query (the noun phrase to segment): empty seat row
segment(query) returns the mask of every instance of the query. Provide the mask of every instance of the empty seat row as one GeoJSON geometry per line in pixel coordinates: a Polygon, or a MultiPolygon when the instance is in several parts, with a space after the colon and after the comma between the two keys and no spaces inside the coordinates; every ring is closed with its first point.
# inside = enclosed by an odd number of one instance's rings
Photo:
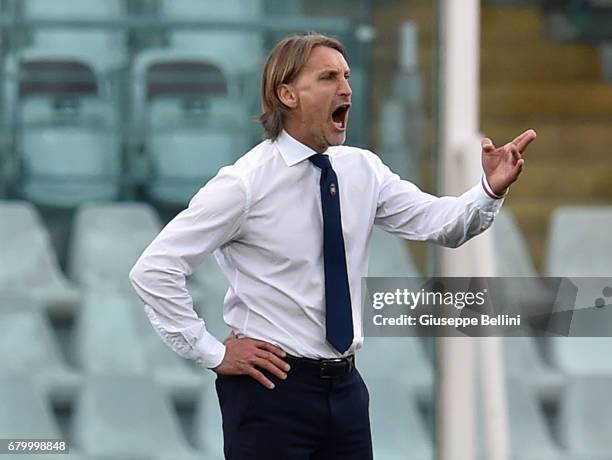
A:
{"type": "Polygon", "coordinates": [[[147,30],[153,35],[162,30],[169,30],[165,45],[134,53],[129,59],[124,32],[113,27],[123,23],[129,2],[91,0],[85,9],[82,1],[58,0],[51,9],[45,0],[26,0],[22,2],[11,2],[10,12],[19,20],[44,21],[68,21],[60,27],[43,26],[10,30],[15,34],[28,36],[6,52],[1,80],[4,103],[0,119],[5,128],[10,151],[0,174],[10,181],[10,194],[43,205],[73,208],[83,202],[116,200],[133,192],[142,184],[150,200],[175,206],[185,205],[193,194],[224,165],[231,164],[253,142],[257,128],[248,121],[257,109],[252,104],[258,91],[257,78],[252,77],[263,61],[262,33],[231,27],[232,21],[253,20],[259,16],[261,8],[259,0],[235,0],[219,3],[206,0],[157,1],[145,18],[154,13],[163,26],[147,30]],[[168,27],[167,21],[229,21],[230,26],[186,29],[168,27]],[[81,20],[108,21],[109,27],[70,27],[69,22],[81,20]]]}

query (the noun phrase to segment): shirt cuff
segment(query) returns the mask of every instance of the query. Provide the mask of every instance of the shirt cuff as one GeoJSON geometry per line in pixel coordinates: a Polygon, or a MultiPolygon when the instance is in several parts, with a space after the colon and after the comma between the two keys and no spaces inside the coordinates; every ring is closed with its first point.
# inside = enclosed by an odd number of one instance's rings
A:
{"type": "Polygon", "coordinates": [[[225,345],[218,340],[212,335],[208,331],[204,331],[201,337],[199,337],[194,347],[196,354],[195,362],[199,365],[210,369],[214,368],[221,364],[224,358],[226,349],[225,345]]]}
{"type": "Polygon", "coordinates": [[[485,175],[483,174],[481,178],[481,184],[485,192],[490,198],[498,200],[504,198],[508,193],[509,189],[507,189],[505,193],[503,195],[499,195],[493,192],[493,191],[485,175]]]}
{"type": "Polygon", "coordinates": [[[474,201],[480,210],[486,212],[496,213],[500,210],[505,199],[505,197],[497,198],[492,198],[485,190],[481,180],[481,183],[474,186],[469,192],[473,201],[474,201]]]}

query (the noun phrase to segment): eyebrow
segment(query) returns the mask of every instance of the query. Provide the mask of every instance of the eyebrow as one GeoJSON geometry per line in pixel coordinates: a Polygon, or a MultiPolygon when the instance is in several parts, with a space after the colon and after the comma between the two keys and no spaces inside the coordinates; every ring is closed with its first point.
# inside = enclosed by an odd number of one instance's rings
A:
{"type": "MultiPolygon", "coordinates": [[[[334,75],[340,73],[338,69],[334,69],[328,68],[329,69],[324,69],[319,72],[319,75],[329,74],[334,75]]],[[[348,68],[344,70],[343,74],[348,75],[352,74],[350,68],[348,68]]]]}

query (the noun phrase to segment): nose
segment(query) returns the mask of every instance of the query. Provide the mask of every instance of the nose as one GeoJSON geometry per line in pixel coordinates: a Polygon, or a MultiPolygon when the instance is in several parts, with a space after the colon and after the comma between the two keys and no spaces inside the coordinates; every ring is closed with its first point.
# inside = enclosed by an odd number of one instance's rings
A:
{"type": "Polygon", "coordinates": [[[351,96],[352,94],[352,90],[349,83],[348,79],[344,77],[342,77],[340,82],[339,89],[339,95],[344,96],[351,96]]]}

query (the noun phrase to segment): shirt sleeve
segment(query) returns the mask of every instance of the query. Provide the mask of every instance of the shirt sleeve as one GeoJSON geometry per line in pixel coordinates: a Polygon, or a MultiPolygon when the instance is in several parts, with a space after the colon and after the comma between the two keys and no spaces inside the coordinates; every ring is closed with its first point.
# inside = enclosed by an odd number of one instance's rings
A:
{"type": "Polygon", "coordinates": [[[205,257],[218,248],[239,237],[240,230],[248,205],[248,194],[246,185],[234,166],[224,168],[193,197],[188,207],[169,222],[142,254],[130,272],[130,281],[136,293],[144,305],[145,311],[153,327],[165,343],[181,356],[195,360],[198,364],[210,368],[218,366],[223,360],[226,347],[207,331],[204,320],[194,311],[192,298],[186,287],[186,279],[205,257]]]}
{"type": "Polygon", "coordinates": [[[375,221],[375,225],[402,238],[436,243],[448,247],[457,247],[490,227],[504,200],[491,198],[484,190],[482,181],[458,197],[447,196],[439,197],[421,191],[415,184],[401,179],[377,158],[377,165],[380,184],[375,221]]]}

